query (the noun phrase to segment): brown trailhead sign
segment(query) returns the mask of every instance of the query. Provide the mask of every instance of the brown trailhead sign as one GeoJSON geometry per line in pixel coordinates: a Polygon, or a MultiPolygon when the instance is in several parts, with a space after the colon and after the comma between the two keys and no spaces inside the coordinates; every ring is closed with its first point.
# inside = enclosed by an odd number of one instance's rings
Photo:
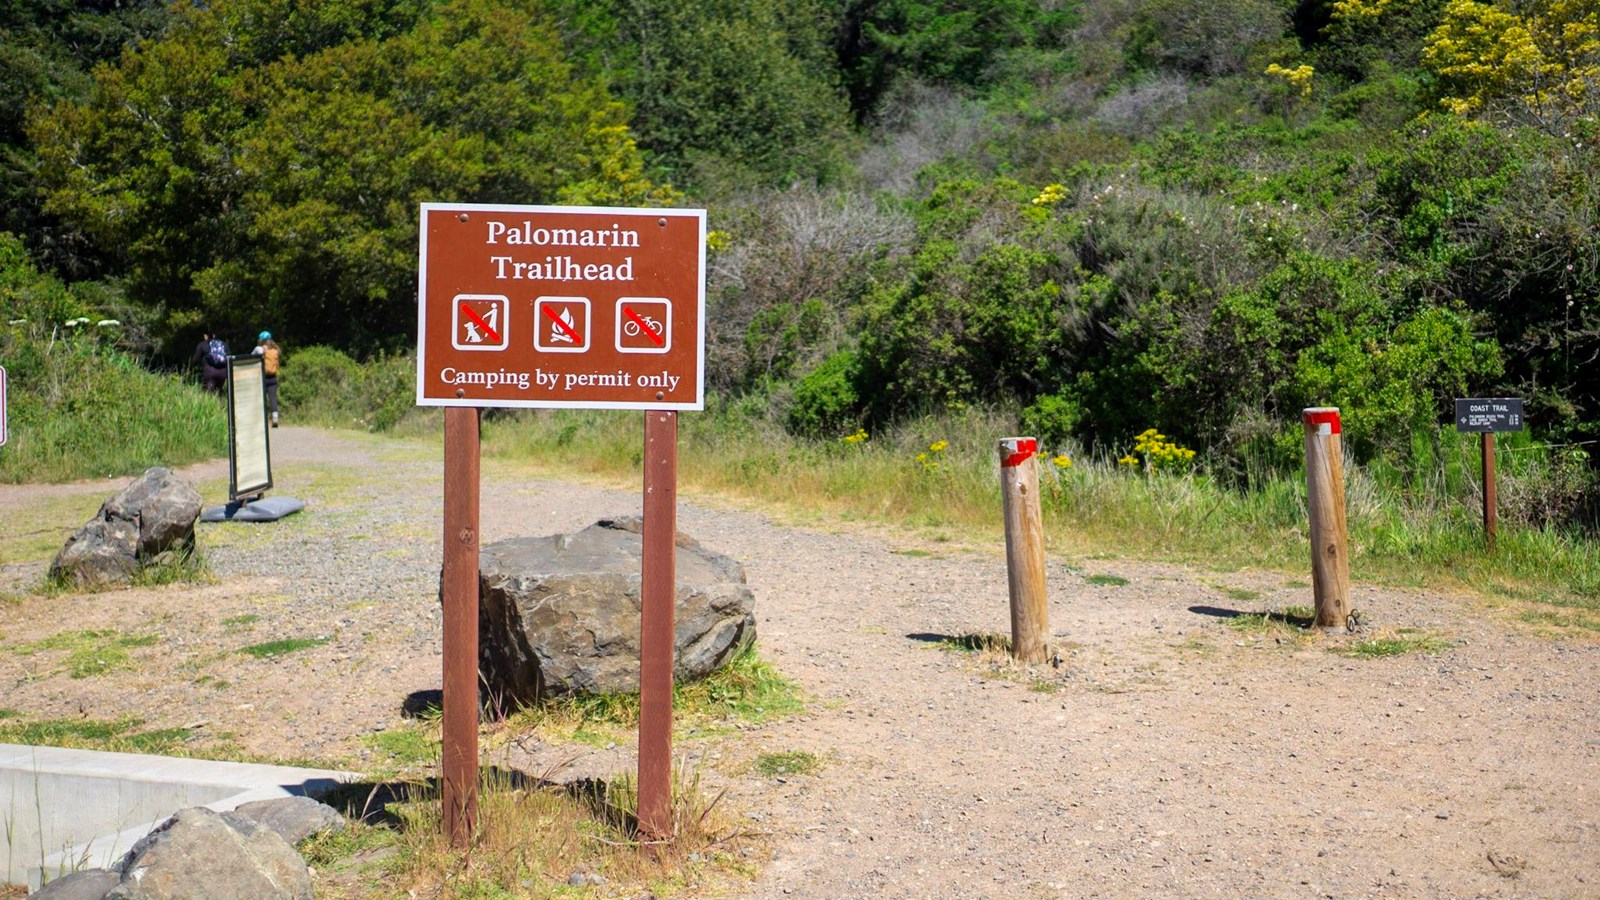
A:
{"type": "Polygon", "coordinates": [[[701,210],[515,206],[428,203],[421,206],[418,331],[417,404],[426,406],[610,408],[671,410],[704,408],[705,211],[701,210]]]}

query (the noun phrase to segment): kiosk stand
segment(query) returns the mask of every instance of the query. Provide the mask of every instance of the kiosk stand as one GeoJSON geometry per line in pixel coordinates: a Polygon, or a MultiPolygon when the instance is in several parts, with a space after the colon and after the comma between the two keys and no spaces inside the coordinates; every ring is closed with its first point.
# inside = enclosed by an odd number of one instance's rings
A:
{"type": "Polygon", "coordinates": [[[303,509],[303,501],[288,497],[266,497],[265,492],[272,487],[269,421],[266,406],[263,359],[257,356],[233,357],[229,364],[227,402],[229,433],[229,462],[230,478],[229,501],[226,505],[206,508],[201,515],[201,521],[273,521],[303,509]]]}

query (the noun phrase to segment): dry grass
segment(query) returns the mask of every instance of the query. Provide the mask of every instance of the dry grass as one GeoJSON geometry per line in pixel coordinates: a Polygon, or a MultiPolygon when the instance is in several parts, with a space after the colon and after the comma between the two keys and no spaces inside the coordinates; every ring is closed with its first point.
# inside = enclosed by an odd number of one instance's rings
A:
{"type": "Polygon", "coordinates": [[[631,779],[563,787],[497,772],[486,775],[481,790],[477,833],[466,850],[453,847],[445,834],[437,796],[391,807],[400,819],[395,856],[380,872],[352,884],[346,896],[362,896],[360,882],[377,889],[376,879],[405,896],[440,898],[535,898],[586,895],[585,884],[632,897],[641,893],[668,894],[684,888],[703,888],[752,875],[749,859],[756,850],[754,836],[740,831],[720,803],[721,793],[708,793],[697,774],[680,768],[674,778],[672,794],[673,834],[662,840],[642,840],[636,828],[637,795],[631,779]]]}

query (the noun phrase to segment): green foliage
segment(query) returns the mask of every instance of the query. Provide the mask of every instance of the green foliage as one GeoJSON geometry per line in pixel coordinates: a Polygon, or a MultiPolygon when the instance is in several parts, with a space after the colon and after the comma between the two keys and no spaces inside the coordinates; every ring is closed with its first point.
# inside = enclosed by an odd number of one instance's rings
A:
{"type": "Polygon", "coordinates": [[[1165,69],[1203,76],[1236,75],[1265,67],[1251,57],[1266,46],[1283,40],[1286,23],[1282,4],[1271,0],[1245,0],[1227,3],[1212,3],[1201,0],[1145,0],[1137,5],[1122,49],[1134,69],[1165,69]]]}
{"type": "Polygon", "coordinates": [[[976,87],[988,84],[1004,67],[1008,57],[1061,48],[1074,15],[1070,6],[1034,3],[1027,0],[984,0],[962,4],[948,0],[837,0],[837,63],[843,75],[857,118],[866,119],[874,112],[880,99],[899,79],[908,78],[932,83],[976,87]]]}
{"type": "Polygon", "coordinates": [[[1078,432],[1083,414],[1078,403],[1068,395],[1054,394],[1039,397],[1021,412],[1021,423],[1023,432],[1038,437],[1042,447],[1056,447],[1078,432]]]}
{"type": "Polygon", "coordinates": [[[781,185],[836,176],[842,167],[848,111],[829,58],[826,23],[820,0],[704,0],[692,4],[661,0],[605,0],[601,3],[560,0],[554,6],[588,65],[604,72],[633,109],[633,125],[642,145],[679,180],[722,191],[751,183],[781,185]]]}
{"type": "Polygon", "coordinates": [[[28,260],[19,240],[0,232],[0,362],[7,370],[9,440],[0,451],[0,482],[53,481],[135,474],[155,465],[174,467],[227,452],[225,413],[216,399],[173,376],[150,372],[131,355],[132,331],[122,322],[104,317],[103,298],[90,282],[68,286],[38,271],[28,260]]]}
{"type": "Polygon", "coordinates": [[[858,411],[861,401],[855,386],[859,375],[858,355],[851,351],[839,351],[796,383],[788,415],[788,425],[795,433],[819,437],[844,434],[859,423],[858,411]]]}
{"type": "Polygon", "coordinates": [[[408,417],[418,413],[415,403],[415,359],[409,354],[381,355],[365,364],[358,363],[340,351],[324,346],[314,346],[301,350],[285,351],[280,372],[280,404],[285,413],[299,420],[343,427],[358,426],[370,431],[390,431],[408,417]]]}
{"type": "Polygon", "coordinates": [[[160,0],[124,0],[120,2],[75,2],[71,0],[11,0],[0,5],[0,86],[0,230],[27,236],[33,248],[62,267],[80,274],[96,265],[94,255],[60,227],[60,223],[43,214],[37,172],[38,158],[24,137],[24,121],[31,105],[82,97],[90,88],[89,68],[100,62],[115,58],[124,44],[158,33],[166,21],[168,4],[160,0]]]}
{"type": "Polygon", "coordinates": [[[550,21],[496,0],[439,0],[433,3],[352,1],[304,7],[279,0],[228,0],[212,4],[174,7],[174,23],[163,38],[129,50],[115,66],[100,68],[87,101],[59,103],[41,112],[31,124],[49,188],[49,207],[106,246],[117,248],[130,273],[130,296],[164,314],[163,337],[207,322],[226,332],[254,332],[263,321],[292,342],[300,334],[362,350],[403,345],[413,316],[417,202],[424,200],[623,203],[667,199],[645,178],[619,106],[597,82],[574,77],[550,21]]]}

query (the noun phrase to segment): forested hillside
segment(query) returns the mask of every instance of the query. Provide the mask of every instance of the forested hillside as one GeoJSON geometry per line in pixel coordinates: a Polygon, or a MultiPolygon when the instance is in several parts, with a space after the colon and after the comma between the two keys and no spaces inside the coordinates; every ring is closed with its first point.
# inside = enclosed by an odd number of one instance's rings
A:
{"type": "Polygon", "coordinates": [[[124,322],[124,348],[160,366],[181,362],[206,323],[241,341],[267,326],[292,350],[322,343],[362,360],[413,345],[417,204],[423,201],[704,205],[711,212],[710,354],[717,405],[780,421],[794,434],[832,439],[917,414],[996,403],[1041,437],[1115,448],[1155,424],[1222,474],[1293,462],[1302,406],[1343,407],[1347,441],[1359,458],[1404,460],[1436,438],[1455,395],[1524,395],[1541,437],[1576,442],[1600,436],[1600,13],[1594,0],[1079,0],[584,0],[215,0],[206,4],[8,0],[0,4],[0,180],[5,219],[33,259],[0,258],[53,273],[49,309],[0,271],[0,357],[69,315],[124,322]]]}

